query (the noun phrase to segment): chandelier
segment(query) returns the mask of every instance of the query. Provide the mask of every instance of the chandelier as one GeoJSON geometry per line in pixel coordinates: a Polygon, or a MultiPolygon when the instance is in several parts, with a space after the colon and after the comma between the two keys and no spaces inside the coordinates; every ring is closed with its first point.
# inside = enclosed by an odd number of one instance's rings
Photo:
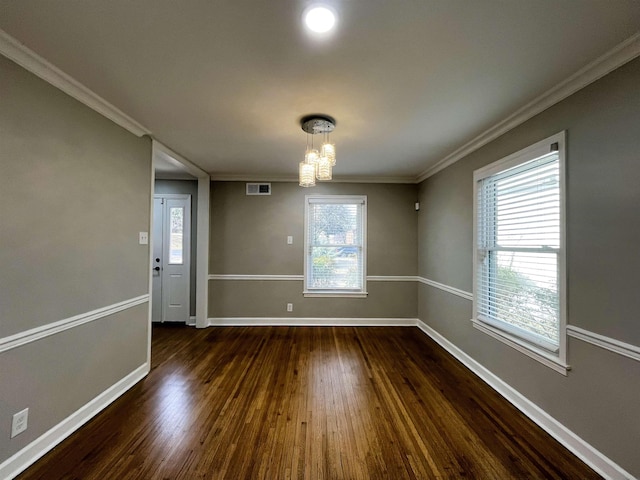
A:
{"type": "Polygon", "coordinates": [[[332,179],[332,167],[336,165],[335,144],[331,143],[328,135],[334,130],[336,122],[333,118],[327,115],[321,115],[315,114],[303,117],[300,121],[302,130],[307,133],[307,146],[304,161],[300,162],[299,167],[299,185],[303,187],[310,187],[315,186],[316,180],[325,181],[332,179]],[[323,140],[319,150],[314,146],[314,135],[323,135],[323,140]]]}

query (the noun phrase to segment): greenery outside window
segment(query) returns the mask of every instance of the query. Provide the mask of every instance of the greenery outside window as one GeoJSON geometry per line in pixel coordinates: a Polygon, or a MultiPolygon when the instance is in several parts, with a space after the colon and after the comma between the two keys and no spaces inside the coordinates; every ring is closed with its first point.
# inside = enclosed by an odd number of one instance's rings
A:
{"type": "Polygon", "coordinates": [[[566,374],[565,324],[566,320],[565,289],[564,216],[564,131],[474,172],[474,297],[473,318],[474,326],[562,373],[566,374]]]}
{"type": "Polygon", "coordinates": [[[367,196],[327,195],[307,195],[305,205],[305,245],[304,296],[343,296],[366,297],[366,216],[367,196]]]}

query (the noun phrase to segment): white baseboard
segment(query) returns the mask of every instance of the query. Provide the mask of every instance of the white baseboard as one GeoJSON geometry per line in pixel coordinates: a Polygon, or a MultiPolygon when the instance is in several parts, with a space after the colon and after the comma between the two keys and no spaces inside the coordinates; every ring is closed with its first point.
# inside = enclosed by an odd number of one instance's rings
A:
{"type": "Polygon", "coordinates": [[[548,433],[599,474],[608,479],[625,480],[633,479],[633,476],[581,438],[505,382],[461,350],[448,340],[423,322],[418,320],[417,327],[430,337],[512,404],[539,426],[548,433]]]}
{"type": "Polygon", "coordinates": [[[326,318],[304,317],[218,317],[214,318],[208,318],[209,326],[416,326],[417,319],[407,318],[326,318]]]}
{"type": "Polygon", "coordinates": [[[0,479],[13,479],[60,443],[96,415],[122,395],[139,381],[146,376],[149,371],[149,364],[145,363],[116,383],[58,424],[5,461],[0,466],[0,479]]]}

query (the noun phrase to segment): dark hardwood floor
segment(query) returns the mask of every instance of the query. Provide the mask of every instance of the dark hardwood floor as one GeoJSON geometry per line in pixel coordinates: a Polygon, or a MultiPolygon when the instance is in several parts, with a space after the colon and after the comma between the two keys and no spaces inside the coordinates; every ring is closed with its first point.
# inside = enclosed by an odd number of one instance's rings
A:
{"type": "Polygon", "coordinates": [[[219,327],[197,330],[192,328],[158,325],[153,328],[152,370],[149,376],[20,476],[20,480],[43,479],[286,479],[290,478],[323,479],[589,479],[600,477],[414,327],[251,327],[219,327]]]}

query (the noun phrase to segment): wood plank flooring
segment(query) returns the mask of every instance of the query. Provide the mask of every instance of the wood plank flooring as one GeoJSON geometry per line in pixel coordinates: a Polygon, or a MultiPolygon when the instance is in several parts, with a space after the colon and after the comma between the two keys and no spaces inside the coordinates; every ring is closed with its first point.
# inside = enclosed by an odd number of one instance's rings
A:
{"type": "Polygon", "coordinates": [[[20,476],[20,480],[45,479],[174,479],[591,479],[600,477],[535,425],[415,327],[217,327],[201,330],[157,324],[153,329],[152,370],[149,376],[20,476]]]}

